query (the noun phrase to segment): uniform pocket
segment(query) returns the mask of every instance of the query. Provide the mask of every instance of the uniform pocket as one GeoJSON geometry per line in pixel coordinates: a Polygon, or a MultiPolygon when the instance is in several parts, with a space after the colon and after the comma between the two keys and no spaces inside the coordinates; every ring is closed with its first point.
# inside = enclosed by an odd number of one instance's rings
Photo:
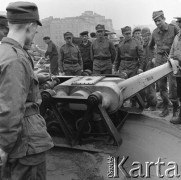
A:
{"type": "Polygon", "coordinates": [[[25,132],[24,132],[27,136],[31,137],[32,136],[45,137],[47,136],[46,123],[44,119],[41,115],[37,114],[33,115],[32,115],[24,118],[24,126],[25,126],[24,128],[25,132]]]}

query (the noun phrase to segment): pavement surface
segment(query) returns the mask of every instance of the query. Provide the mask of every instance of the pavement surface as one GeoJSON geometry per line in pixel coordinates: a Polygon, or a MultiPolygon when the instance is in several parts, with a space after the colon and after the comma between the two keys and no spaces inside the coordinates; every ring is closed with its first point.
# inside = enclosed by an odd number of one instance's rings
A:
{"type": "Polygon", "coordinates": [[[145,111],[141,114],[130,114],[121,130],[120,135],[122,137],[123,141],[122,145],[116,150],[114,154],[94,153],[80,151],[71,149],[61,148],[55,148],[48,152],[47,159],[47,180],[105,180],[112,179],[108,177],[108,172],[110,169],[108,162],[108,157],[119,157],[118,165],[123,156],[128,157],[127,161],[123,164],[125,169],[128,174],[132,172],[133,168],[136,168],[135,173],[131,174],[132,178],[126,178],[124,173],[118,169],[116,174],[121,180],[130,179],[136,179],[140,180],[149,179],[154,180],[161,179],[158,177],[162,175],[164,180],[171,179],[167,177],[173,175],[172,180],[177,180],[180,178],[175,176],[179,173],[181,174],[181,158],[180,154],[181,146],[181,125],[172,125],[169,121],[171,117],[171,114],[165,118],[158,118],[159,110],[156,111],[145,111]],[[150,173],[150,177],[140,177],[140,173],[148,176],[148,173],[150,173]],[[159,168],[155,165],[161,161],[162,163],[159,168]],[[153,164],[153,167],[148,168],[148,164],[153,164]],[[138,178],[133,178],[133,175],[138,175],[138,178]]]}

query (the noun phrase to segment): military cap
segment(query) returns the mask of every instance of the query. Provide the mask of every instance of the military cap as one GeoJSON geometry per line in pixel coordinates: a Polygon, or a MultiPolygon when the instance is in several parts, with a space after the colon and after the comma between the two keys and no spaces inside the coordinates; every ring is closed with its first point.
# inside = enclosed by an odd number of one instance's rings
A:
{"type": "Polygon", "coordinates": [[[123,28],[121,28],[122,32],[123,33],[127,32],[131,32],[131,27],[130,26],[126,26],[123,28]]]}
{"type": "Polygon", "coordinates": [[[94,38],[96,37],[96,33],[95,32],[91,32],[90,35],[93,39],[94,38]]]}
{"type": "Polygon", "coordinates": [[[65,34],[64,32],[64,37],[73,37],[73,34],[70,32],[66,32],[65,34]]]}
{"type": "Polygon", "coordinates": [[[179,17],[175,17],[173,18],[177,20],[175,21],[181,21],[181,16],[179,17]]]}
{"type": "Polygon", "coordinates": [[[84,31],[80,33],[80,36],[88,35],[88,31],[84,31]]]}
{"type": "Polygon", "coordinates": [[[105,26],[100,24],[99,24],[95,27],[96,31],[104,31],[105,30],[105,26]]]}
{"type": "Polygon", "coordinates": [[[5,15],[0,15],[0,26],[2,26],[8,29],[9,29],[8,24],[8,23],[7,19],[5,15]]]}
{"type": "Polygon", "coordinates": [[[163,12],[162,10],[158,11],[154,11],[152,15],[153,20],[154,20],[159,17],[165,14],[163,12]]]}
{"type": "Polygon", "coordinates": [[[44,38],[43,36],[43,40],[48,40],[49,39],[50,41],[50,37],[49,36],[45,36],[44,38]]]}
{"type": "Polygon", "coordinates": [[[133,30],[133,34],[138,31],[140,31],[141,33],[141,28],[137,27],[136,26],[133,30]]]}
{"type": "Polygon", "coordinates": [[[26,23],[37,22],[38,25],[42,26],[42,25],[39,18],[38,8],[35,3],[29,2],[18,1],[16,2],[9,3],[9,4],[6,9],[7,11],[7,18],[10,23],[15,24],[22,24],[26,23]]]}
{"type": "Polygon", "coordinates": [[[142,27],[141,33],[143,36],[146,35],[150,35],[151,33],[150,29],[146,27],[144,27],[143,29],[142,27]]]}

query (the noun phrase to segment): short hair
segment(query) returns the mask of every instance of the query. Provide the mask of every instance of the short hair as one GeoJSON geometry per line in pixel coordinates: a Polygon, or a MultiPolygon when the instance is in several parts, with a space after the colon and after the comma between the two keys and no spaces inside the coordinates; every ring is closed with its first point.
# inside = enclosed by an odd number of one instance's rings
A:
{"type": "Polygon", "coordinates": [[[44,38],[43,36],[43,40],[50,40],[50,37],[49,36],[45,36],[44,38]]]}
{"type": "Polygon", "coordinates": [[[8,22],[10,28],[12,28],[18,30],[24,29],[26,25],[27,26],[28,24],[32,24],[30,23],[16,24],[15,24],[8,22]]]}

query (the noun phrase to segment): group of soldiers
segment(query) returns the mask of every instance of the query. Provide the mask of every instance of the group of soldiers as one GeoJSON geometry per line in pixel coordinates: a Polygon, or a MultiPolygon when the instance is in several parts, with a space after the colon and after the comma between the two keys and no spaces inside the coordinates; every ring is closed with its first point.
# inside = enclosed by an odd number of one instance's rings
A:
{"type": "MultiPolygon", "coordinates": [[[[157,27],[152,33],[148,27],[141,28],[137,27],[132,30],[130,26],[128,26],[121,28],[123,39],[122,37],[119,44],[116,48],[113,43],[108,39],[104,25],[99,24],[95,27],[96,33],[90,36],[94,38],[89,38],[89,31],[84,31],[80,33],[81,40],[82,40],[80,44],[73,43],[73,34],[69,32],[64,33],[65,44],[58,50],[56,46],[50,38],[51,37],[44,37],[43,40],[48,46],[48,47],[45,53],[45,57],[49,57],[50,61],[50,72],[54,75],[58,75],[60,71],[63,75],[81,75],[83,71],[88,71],[95,75],[100,74],[117,74],[121,77],[126,79],[165,63],[170,57],[178,59],[171,48],[174,41],[174,38],[179,36],[179,29],[180,25],[179,21],[181,17],[176,18],[177,20],[177,25],[169,24],[166,23],[163,11],[155,11],[152,18],[157,27]]],[[[177,87],[179,83],[177,78],[171,74],[167,77],[160,79],[155,87],[155,84],[150,86],[145,90],[140,93],[148,109],[152,111],[156,111],[156,107],[160,107],[164,110],[158,116],[163,117],[169,115],[169,107],[172,103],[173,111],[173,116],[170,122],[175,123],[181,123],[180,117],[178,120],[179,98],[179,93],[177,93],[177,87]],[[162,101],[161,103],[157,103],[156,91],[159,90],[162,101]]],[[[131,103],[132,106],[136,106],[136,102],[135,98],[132,98],[131,103]]]]}
{"type": "MultiPolygon", "coordinates": [[[[0,159],[3,166],[0,170],[0,177],[13,180],[35,179],[46,180],[46,151],[53,147],[52,139],[46,130],[46,123],[39,111],[39,106],[41,102],[39,91],[39,82],[44,82],[50,77],[46,75],[35,74],[33,60],[28,51],[31,46],[38,27],[42,25],[39,19],[38,7],[34,3],[28,2],[12,2],[7,7],[7,16],[0,16],[0,112],[0,159]]],[[[181,34],[176,26],[166,23],[163,11],[155,11],[152,18],[157,27],[151,34],[149,28],[135,28],[132,33],[131,27],[127,26],[121,29],[124,38],[116,49],[112,42],[105,36],[105,29],[104,25],[98,24],[96,27],[96,39],[89,41],[87,30],[79,34],[82,38],[82,43],[78,46],[72,43],[73,35],[70,31],[64,34],[65,43],[60,49],[59,53],[55,44],[51,41],[50,37],[44,37],[43,39],[48,46],[44,56],[49,57],[51,73],[56,75],[60,72],[66,75],[81,75],[82,71],[87,69],[93,72],[93,74],[112,74],[113,72],[125,78],[129,78],[147,70],[165,63],[169,57],[181,62],[181,34]]],[[[167,77],[162,78],[158,83],[158,87],[162,101],[162,111],[160,116],[164,117],[168,115],[169,111],[168,107],[171,99],[173,106],[173,115],[171,122],[175,124],[181,123],[181,112],[178,111],[181,98],[181,81],[179,73],[176,77],[171,74],[167,77]],[[167,79],[169,87],[169,95],[167,87],[167,79]]],[[[150,110],[155,110],[157,103],[156,90],[153,84],[143,92],[146,101],[150,110]]],[[[177,25],[181,29],[181,17],[177,17],[177,25]]],[[[135,101],[133,97],[131,105],[135,105],[135,101]]]]}
{"type": "MultiPolygon", "coordinates": [[[[60,49],[60,55],[57,59],[59,66],[60,72],[66,75],[81,75],[83,70],[90,70],[94,75],[101,74],[110,74],[114,73],[119,75],[123,78],[129,78],[167,62],[168,58],[173,58],[180,61],[179,50],[173,49],[172,45],[175,39],[180,35],[179,30],[181,17],[176,18],[177,20],[177,25],[169,24],[166,23],[163,11],[154,11],[152,17],[157,27],[152,33],[148,27],[142,28],[137,27],[132,30],[130,26],[123,27],[121,29],[123,37],[117,48],[107,37],[104,25],[99,24],[95,27],[96,33],[96,38],[89,40],[88,31],[81,32],[80,36],[82,40],[81,44],[77,45],[73,43],[73,34],[69,32],[64,33],[65,44],[60,49]]],[[[155,112],[157,106],[163,109],[159,116],[162,117],[169,115],[169,107],[172,103],[173,111],[173,115],[170,122],[176,124],[181,122],[180,113],[178,117],[179,101],[180,97],[177,88],[179,88],[179,78],[172,75],[167,76],[158,81],[157,85],[152,85],[140,93],[148,109],[155,112]],[[157,103],[157,96],[155,92],[159,90],[162,101],[163,102],[157,103]]],[[[132,97],[131,104],[132,106],[136,106],[136,99],[132,97]]],[[[56,63],[57,72],[58,74],[58,67],[56,63]]]]}

